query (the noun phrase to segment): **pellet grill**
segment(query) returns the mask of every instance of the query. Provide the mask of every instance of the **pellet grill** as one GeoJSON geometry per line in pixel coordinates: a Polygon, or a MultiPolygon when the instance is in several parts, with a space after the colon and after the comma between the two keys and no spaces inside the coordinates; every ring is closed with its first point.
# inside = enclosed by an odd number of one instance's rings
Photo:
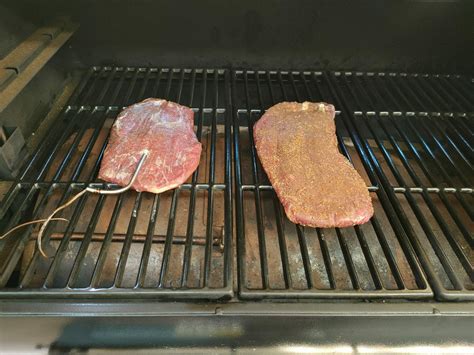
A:
{"type": "Polygon", "coordinates": [[[116,196],[85,195],[59,215],[68,222],[52,221],[42,242],[49,257],[42,257],[35,245],[39,226],[26,226],[0,241],[0,341],[8,351],[63,353],[69,351],[105,352],[131,348],[172,352],[329,352],[358,353],[472,351],[474,339],[473,166],[474,96],[472,76],[472,5],[461,1],[400,1],[382,7],[374,2],[250,2],[80,1],[40,3],[22,0],[0,4],[0,229],[2,233],[23,222],[44,218],[84,187],[116,188],[96,178],[113,120],[124,107],[149,97],[164,98],[193,108],[196,133],[204,148],[199,168],[183,186],[161,194],[129,192],[116,196]],[[364,178],[374,202],[375,216],[365,225],[337,230],[307,228],[289,223],[256,155],[252,127],[268,107],[282,101],[323,101],[335,104],[339,148],[364,178]]]}

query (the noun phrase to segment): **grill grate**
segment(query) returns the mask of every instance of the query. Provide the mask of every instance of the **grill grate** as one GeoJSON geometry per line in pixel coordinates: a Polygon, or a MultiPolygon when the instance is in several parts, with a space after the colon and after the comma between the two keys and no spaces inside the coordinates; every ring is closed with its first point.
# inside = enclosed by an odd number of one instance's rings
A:
{"type": "Polygon", "coordinates": [[[237,239],[240,295],[245,298],[345,298],[425,298],[435,294],[438,299],[473,299],[472,208],[472,131],[468,128],[472,124],[471,85],[464,77],[370,73],[343,73],[260,71],[236,71],[232,74],[236,184],[237,239]],[[369,223],[360,227],[341,229],[312,229],[294,225],[285,218],[277,198],[260,165],[254,148],[252,127],[267,107],[282,101],[332,101],[338,110],[336,121],[340,150],[346,155],[366,180],[375,204],[375,215],[369,223]]]}
{"type": "Polygon", "coordinates": [[[24,220],[42,218],[87,185],[98,187],[104,187],[96,178],[111,125],[122,107],[149,97],[161,97],[190,106],[196,113],[197,137],[203,144],[203,154],[200,167],[187,182],[177,189],[157,195],[130,191],[119,196],[85,195],[62,215],[70,221],[64,224],[53,223],[46,231],[44,240],[50,259],[43,259],[34,247],[37,229],[27,228],[3,241],[0,250],[2,296],[71,295],[136,296],[206,298],[232,297],[231,261],[232,243],[231,181],[231,124],[226,114],[227,81],[224,70],[185,70],[173,69],[93,67],[76,92],[51,133],[33,155],[17,181],[5,198],[0,212],[8,222],[6,229],[24,220]]]}
{"type": "Polygon", "coordinates": [[[350,298],[355,299],[380,298],[474,300],[473,261],[473,204],[472,133],[473,106],[472,81],[462,76],[338,72],[256,71],[205,69],[94,67],[86,75],[47,137],[32,154],[23,171],[0,205],[0,226],[3,231],[21,222],[43,217],[87,185],[94,187],[115,186],[101,183],[96,177],[111,125],[123,107],[148,97],[162,97],[190,106],[196,113],[196,132],[204,148],[199,170],[184,184],[175,190],[157,195],[130,191],[119,196],[85,195],[63,213],[68,223],[52,222],[46,232],[45,244],[49,259],[41,258],[33,246],[39,228],[26,228],[0,242],[0,297],[162,297],[206,299],[227,298],[233,296],[232,197],[231,173],[232,141],[234,146],[237,283],[240,297],[246,299],[350,298]],[[375,217],[364,226],[341,229],[314,229],[297,226],[289,222],[258,160],[253,143],[252,126],[269,106],[284,101],[332,101],[338,110],[336,119],[339,147],[365,179],[375,204],[375,217]]]}
{"type": "MultiPolygon", "coordinates": [[[[363,113],[355,119],[358,127],[366,126],[370,133],[367,138],[376,142],[375,148],[367,147],[378,166],[380,177],[390,196],[429,278],[438,298],[443,299],[474,299],[473,248],[473,190],[474,172],[472,165],[472,112],[459,112],[472,109],[467,98],[471,93],[463,77],[456,81],[456,85],[465,85],[465,99],[453,99],[457,92],[452,84],[440,85],[440,77],[424,76],[422,80],[417,75],[410,81],[396,80],[396,76],[392,75],[377,84],[366,75],[358,74],[349,79],[347,75],[333,76],[334,81],[348,89],[353,101],[343,94],[343,100],[350,103],[345,106],[350,112],[363,105],[355,93],[357,89],[360,96],[370,97],[370,88],[380,102],[397,109],[397,114],[369,115],[363,113]],[[428,107],[436,112],[414,112],[416,105],[428,107]],[[458,113],[440,112],[441,108],[458,110],[458,113]],[[399,100],[389,89],[393,88],[399,95],[399,100]],[[383,133],[377,132],[378,127],[383,133]],[[451,88],[450,93],[445,90],[451,88]]],[[[369,100],[372,110],[376,105],[374,101],[369,100]]]]}

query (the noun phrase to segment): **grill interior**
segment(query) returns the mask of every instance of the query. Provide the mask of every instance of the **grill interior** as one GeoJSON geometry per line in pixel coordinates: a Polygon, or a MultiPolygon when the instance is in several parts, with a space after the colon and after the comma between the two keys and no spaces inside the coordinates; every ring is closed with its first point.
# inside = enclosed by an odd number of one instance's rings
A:
{"type": "Polygon", "coordinates": [[[86,185],[104,186],[96,177],[111,125],[122,107],[149,97],[165,98],[192,107],[195,112],[196,132],[204,147],[199,170],[181,187],[159,195],[131,192],[118,196],[84,196],[62,214],[69,222],[54,222],[48,228],[44,243],[49,259],[42,258],[34,246],[38,227],[25,228],[0,242],[0,297],[24,297],[76,295],[90,297],[182,297],[207,299],[236,297],[244,299],[283,298],[287,300],[305,298],[333,298],[474,299],[473,250],[472,128],[473,108],[472,80],[463,76],[338,72],[252,71],[217,69],[197,69],[93,67],[84,78],[48,135],[34,152],[3,200],[0,210],[4,231],[21,222],[44,217],[86,185]],[[312,229],[294,225],[288,221],[258,161],[252,139],[252,125],[269,106],[284,101],[325,101],[334,103],[338,111],[336,121],[340,149],[351,161],[366,181],[374,201],[375,215],[370,222],[359,227],[340,229],[312,229]],[[232,268],[235,257],[237,269],[232,268]]]}

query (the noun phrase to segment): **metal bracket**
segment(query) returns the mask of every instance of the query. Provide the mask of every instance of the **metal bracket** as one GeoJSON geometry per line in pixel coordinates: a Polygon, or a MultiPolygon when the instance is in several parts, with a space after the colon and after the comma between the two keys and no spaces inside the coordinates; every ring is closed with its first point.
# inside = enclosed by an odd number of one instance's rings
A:
{"type": "Polygon", "coordinates": [[[32,79],[39,71],[64,44],[68,40],[78,27],[77,25],[68,23],[66,20],[59,20],[52,25],[40,28],[11,52],[4,59],[0,60],[0,112],[2,112],[10,103],[32,79]]]}
{"type": "Polygon", "coordinates": [[[18,172],[19,164],[26,153],[25,141],[23,135],[18,127],[6,127],[0,126],[0,178],[7,179],[14,178],[18,172]]]}

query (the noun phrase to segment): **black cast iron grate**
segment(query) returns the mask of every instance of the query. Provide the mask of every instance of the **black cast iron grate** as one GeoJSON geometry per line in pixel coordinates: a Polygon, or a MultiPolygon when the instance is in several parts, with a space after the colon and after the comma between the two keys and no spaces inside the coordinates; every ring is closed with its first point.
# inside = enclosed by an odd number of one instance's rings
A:
{"type": "Polygon", "coordinates": [[[94,67],[88,73],[48,136],[33,154],[20,176],[3,200],[0,210],[5,230],[23,221],[42,218],[85,186],[104,186],[96,178],[110,128],[117,114],[123,107],[149,97],[160,97],[190,106],[195,110],[196,133],[203,146],[202,160],[199,168],[188,181],[177,189],[157,195],[132,191],[116,196],[95,196],[87,194],[62,214],[69,223],[54,223],[47,229],[44,242],[49,258],[42,258],[34,246],[38,228],[25,228],[0,243],[0,297],[73,296],[206,298],[207,299],[232,297],[232,286],[231,122],[226,110],[229,81],[225,71],[214,69],[185,70],[148,68],[94,67]]]}
{"type": "Polygon", "coordinates": [[[432,295],[432,289],[438,299],[474,299],[473,287],[472,155],[472,83],[464,77],[435,75],[411,75],[388,73],[343,73],[264,71],[237,71],[232,74],[236,187],[236,223],[240,296],[247,298],[426,298],[432,295]],[[341,229],[312,229],[294,225],[288,221],[258,161],[252,139],[252,126],[267,108],[280,101],[306,101],[331,101],[339,111],[336,120],[340,149],[365,178],[375,204],[375,215],[370,222],[360,227],[341,229]]]}
{"type": "Polygon", "coordinates": [[[145,68],[94,67],[88,73],[48,136],[35,151],[0,206],[1,230],[20,222],[43,217],[85,185],[102,186],[96,176],[111,124],[122,107],[148,97],[162,97],[188,105],[196,111],[197,133],[205,148],[200,168],[187,183],[172,191],[158,195],[131,192],[118,196],[85,196],[63,214],[69,223],[53,223],[47,231],[46,249],[51,258],[42,259],[34,247],[37,228],[27,228],[0,242],[0,297],[30,297],[45,296],[215,298],[232,297],[232,244],[231,137],[234,144],[238,277],[239,295],[243,298],[350,298],[354,299],[383,298],[421,299],[435,296],[439,299],[473,299],[472,198],[472,82],[460,76],[411,75],[388,73],[343,73],[264,71],[192,70],[145,68]],[[255,154],[251,128],[266,108],[282,100],[332,101],[339,110],[336,120],[340,148],[364,177],[374,199],[376,214],[370,222],[357,228],[318,230],[296,226],[287,220],[255,154]]]}

